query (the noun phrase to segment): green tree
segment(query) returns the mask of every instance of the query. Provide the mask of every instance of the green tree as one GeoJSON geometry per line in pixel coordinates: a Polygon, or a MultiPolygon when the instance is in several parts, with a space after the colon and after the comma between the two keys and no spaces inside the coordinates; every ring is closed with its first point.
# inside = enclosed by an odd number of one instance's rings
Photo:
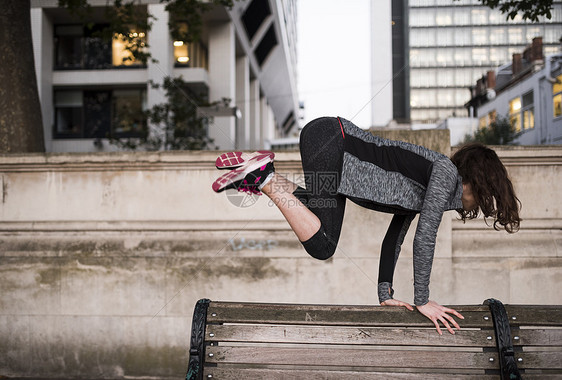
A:
{"type": "Polygon", "coordinates": [[[479,142],[488,145],[515,145],[515,140],[522,134],[516,131],[514,126],[508,118],[499,116],[489,126],[477,130],[472,136],[470,135],[465,136],[465,143],[470,142],[479,142]]]}
{"type": "MultiPolygon", "coordinates": [[[[514,19],[518,13],[520,14],[523,20],[528,20],[536,22],[539,21],[539,17],[544,16],[550,20],[552,16],[551,13],[553,2],[553,0],[479,0],[484,6],[488,6],[492,9],[498,8],[502,14],[506,14],[506,19],[514,19]]],[[[457,2],[461,0],[453,0],[457,2]]]]}

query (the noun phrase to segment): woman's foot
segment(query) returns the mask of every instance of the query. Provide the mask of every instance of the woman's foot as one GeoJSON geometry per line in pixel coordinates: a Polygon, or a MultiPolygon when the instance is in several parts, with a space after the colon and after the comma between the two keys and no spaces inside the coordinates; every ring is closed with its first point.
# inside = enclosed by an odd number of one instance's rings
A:
{"type": "Polygon", "coordinates": [[[273,157],[270,151],[266,153],[256,155],[245,161],[242,165],[218,178],[212,185],[212,189],[216,192],[221,192],[225,190],[233,188],[239,191],[248,191],[257,194],[261,194],[259,190],[270,180],[274,172],[273,157]]]}
{"type": "Polygon", "coordinates": [[[241,166],[253,158],[258,157],[265,155],[269,155],[272,161],[275,156],[273,152],[264,150],[262,151],[257,151],[252,153],[248,153],[239,151],[223,153],[216,160],[216,169],[232,169],[237,168],[241,166]]]}

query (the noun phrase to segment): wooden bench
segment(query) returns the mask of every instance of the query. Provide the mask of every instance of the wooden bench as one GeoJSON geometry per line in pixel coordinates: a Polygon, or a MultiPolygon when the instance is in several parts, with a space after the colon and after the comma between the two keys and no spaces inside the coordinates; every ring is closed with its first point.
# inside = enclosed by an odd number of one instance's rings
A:
{"type": "Polygon", "coordinates": [[[461,328],[454,336],[445,330],[442,336],[438,335],[432,323],[418,312],[396,307],[307,305],[217,302],[202,299],[196,305],[193,320],[187,379],[346,379],[444,379],[562,379],[562,306],[505,305],[491,298],[482,305],[464,306],[451,306],[465,316],[464,320],[457,319],[461,328]]]}

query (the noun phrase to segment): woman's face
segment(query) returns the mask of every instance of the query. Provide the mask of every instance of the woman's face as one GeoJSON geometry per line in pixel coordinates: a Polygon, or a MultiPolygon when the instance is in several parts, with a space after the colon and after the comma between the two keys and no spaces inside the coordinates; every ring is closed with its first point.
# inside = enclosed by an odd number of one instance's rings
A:
{"type": "Polygon", "coordinates": [[[463,209],[466,211],[470,211],[475,210],[478,206],[474,198],[472,191],[471,185],[469,184],[464,184],[463,182],[463,191],[461,199],[463,205],[463,209]]]}

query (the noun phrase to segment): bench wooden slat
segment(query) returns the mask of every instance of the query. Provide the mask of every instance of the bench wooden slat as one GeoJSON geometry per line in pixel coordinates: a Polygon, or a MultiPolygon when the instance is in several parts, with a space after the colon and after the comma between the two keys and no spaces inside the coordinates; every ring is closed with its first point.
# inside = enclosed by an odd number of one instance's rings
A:
{"type": "Polygon", "coordinates": [[[532,351],[534,352],[516,352],[515,357],[517,364],[518,369],[542,369],[546,368],[554,370],[554,369],[558,370],[562,369],[562,361],[560,360],[562,353],[559,351],[542,351],[538,352],[532,351]],[[523,361],[519,361],[520,358],[523,361]]]}
{"type": "Polygon", "coordinates": [[[472,347],[495,347],[495,339],[493,331],[471,330],[458,330],[455,335],[444,333],[441,337],[436,334],[435,329],[398,328],[388,328],[313,326],[267,326],[245,325],[208,325],[206,331],[207,335],[206,340],[212,342],[290,343],[313,344],[378,345],[443,346],[472,347]]]}
{"type": "MultiPolygon", "coordinates": [[[[282,324],[316,325],[389,326],[434,327],[430,320],[417,311],[405,313],[403,308],[374,306],[349,306],[264,304],[252,303],[244,304],[216,302],[211,302],[208,309],[207,320],[208,324],[229,323],[282,324]]],[[[463,320],[456,318],[461,328],[486,328],[493,329],[493,324],[489,308],[485,306],[467,306],[456,309],[466,318],[463,320]]]]}
{"type": "Polygon", "coordinates": [[[500,380],[500,375],[474,374],[455,374],[422,372],[408,373],[372,372],[342,371],[316,370],[274,369],[260,369],[220,368],[205,368],[204,379],[211,374],[213,379],[230,380],[250,379],[255,380],[295,380],[299,379],[316,380],[339,380],[344,379],[379,380],[417,380],[421,379],[430,380],[500,380]]]}
{"type": "Polygon", "coordinates": [[[499,368],[497,352],[453,352],[445,351],[437,353],[435,351],[411,350],[407,351],[391,350],[350,349],[334,348],[326,349],[263,347],[241,347],[209,346],[207,350],[206,362],[211,363],[247,364],[278,365],[294,365],[304,369],[308,366],[330,366],[337,362],[337,366],[360,367],[429,368],[458,369],[495,369],[499,368]]]}
{"type": "Polygon", "coordinates": [[[513,345],[516,346],[542,346],[551,347],[558,346],[562,347],[562,329],[538,329],[534,330],[526,329],[512,329],[511,333],[513,345]],[[519,340],[515,338],[519,336],[519,340]]]}
{"type": "Polygon", "coordinates": [[[508,316],[509,322],[511,326],[523,326],[527,325],[534,326],[562,326],[562,306],[558,305],[543,305],[539,306],[529,305],[504,305],[508,316]]]}

